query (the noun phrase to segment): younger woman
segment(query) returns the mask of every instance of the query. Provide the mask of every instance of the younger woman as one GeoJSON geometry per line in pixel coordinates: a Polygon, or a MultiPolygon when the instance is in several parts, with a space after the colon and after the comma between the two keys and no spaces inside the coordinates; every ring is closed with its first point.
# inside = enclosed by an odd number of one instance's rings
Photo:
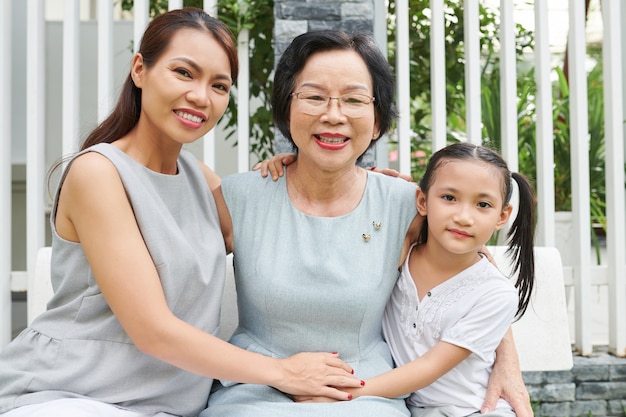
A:
{"type": "MultiPolygon", "coordinates": [[[[458,143],[442,149],[432,156],[417,193],[417,210],[426,218],[417,241],[412,244],[385,312],[383,330],[397,366],[394,370],[366,381],[364,389],[357,389],[356,395],[379,395],[390,397],[411,393],[407,401],[413,417],[445,416],[449,417],[479,415],[495,358],[495,350],[515,317],[519,318],[526,311],[534,282],[533,236],[534,232],[534,197],[531,186],[522,175],[510,172],[505,161],[493,150],[467,143],[458,143]],[[515,271],[520,272],[515,286],[479,251],[495,232],[505,225],[511,214],[512,178],[519,185],[519,211],[508,234],[509,252],[515,259],[515,271]]],[[[515,416],[511,406],[501,398],[496,408],[489,416],[515,416]]]]}

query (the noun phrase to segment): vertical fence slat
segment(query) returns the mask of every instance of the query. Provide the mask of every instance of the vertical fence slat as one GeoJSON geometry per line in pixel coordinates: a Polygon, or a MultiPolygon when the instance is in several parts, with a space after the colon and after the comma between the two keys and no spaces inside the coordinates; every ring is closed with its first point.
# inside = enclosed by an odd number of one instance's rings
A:
{"type": "Polygon", "coordinates": [[[62,90],[63,94],[62,131],[62,150],[64,156],[76,151],[78,138],[79,126],[79,115],[80,111],[79,102],[80,81],[79,60],[79,38],[80,40],[79,27],[80,23],[79,16],[79,0],[65,0],[63,27],[63,85],[62,90]]]}
{"type": "Polygon", "coordinates": [[[592,353],[592,324],[591,293],[591,266],[589,245],[591,240],[590,232],[589,179],[589,146],[587,84],[585,63],[586,55],[586,48],[585,31],[580,29],[586,27],[584,2],[577,0],[569,0],[569,27],[574,29],[569,31],[568,44],[568,59],[570,94],[570,136],[572,187],[572,209],[574,233],[577,238],[574,250],[575,309],[576,325],[575,348],[583,355],[588,355],[592,353]]]}
{"type": "MultiPolygon", "coordinates": [[[[373,5],[374,25],[373,30],[374,36],[377,43],[383,53],[388,57],[387,39],[388,41],[387,31],[388,23],[386,18],[388,13],[387,3],[382,1],[375,2],[374,0],[373,5]],[[383,16],[385,18],[376,18],[383,16]]],[[[374,165],[380,169],[384,169],[389,167],[389,139],[388,135],[384,135],[378,139],[377,139],[375,147],[375,160],[374,165]]]]}
{"type": "Polygon", "coordinates": [[[183,6],[183,0],[168,0],[168,10],[181,9],[183,6]]]}
{"type": "Polygon", "coordinates": [[[204,0],[203,5],[205,12],[214,17],[217,17],[218,12],[217,11],[217,0],[204,0]]]}
{"type": "Polygon", "coordinates": [[[11,242],[12,238],[11,217],[6,213],[11,213],[12,189],[11,123],[11,69],[12,9],[10,1],[3,1],[0,10],[0,60],[2,64],[0,68],[0,213],[5,213],[1,217],[0,222],[0,351],[11,339],[12,322],[11,297],[11,286],[12,258],[11,242]]]}
{"type": "Polygon", "coordinates": [[[410,90],[408,86],[410,85],[409,66],[409,26],[408,15],[409,11],[408,0],[396,0],[396,72],[397,94],[397,105],[399,116],[397,122],[397,131],[399,170],[401,173],[410,175],[411,171],[410,129],[410,90]]]}
{"type": "MultiPolygon", "coordinates": [[[[501,124],[500,128],[501,138],[501,151],[511,171],[516,173],[519,169],[518,156],[517,104],[516,63],[514,8],[513,3],[509,0],[500,0],[500,20],[499,33],[500,49],[499,53],[500,63],[500,114],[501,124]]],[[[519,201],[519,195],[515,187],[515,191],[511,199],[513,210],[512,214],[506,226],[499,234],[500,244],[505,244],[506,236],[513,221],[517,215],[517,209],[519,201]]]]}
{"type": "Polygon", "coordinates": [[[432,132],[433,150],[437,150],[446,146],[447,134],[446,88],[446,75],[445,48],[439,46],[445,43],[445,24],[443,8],[444,3],[443,0],[430,0],[431,16],[430,40],[431,80],[431,98],[432,132]]]}
{"type": "Polygon", "coordinates": [[[501,119],[502,153],[509,167],[512,172],[517,172],[519,168],[518,159],[517,103],[516,64],[514,5],[510,0],[501,0],[500,3],[500,65],[501,119]]]}
{"type": "Polygon", "coordinates": [[[249,157],[249,135],[250,129],[249,112],[249,55],[248,51],[249,45],[249,29],[242,29],[239,34],[238,39],[238,55],[240,67],[239,78],[237,85],[237,102],[238,108],[237,131],[238,139],[237,143],[238,165],[238,172],[244,172],[250,170],[249,157]]]}
{"type": "MultiPolygon", "coordinates": [[[[203,147],[203,162],[212,169],[215,169],[215,153],[216,141],[215,130],[217,127],[210,131],[202,137],[203,147]]],[[[204,11],[210,15],[210,16],[217,17],[217,0],[204,0],[203,7],[204,11]]]]}
{"type": "Polygon", "coordinates": [[[550,77],[551,69],[549,43],[548,13],[547,0],[534,0],[535,40],[534,58],[535,66],[534,74],[536,85],[536,105],[537,109],[536,132],[536,151],[537,159],[536,163],[537,181],[538,219],[536,241],[538,245],[554,247],[556,243],[555,241],[554,165],[553,132],[552,109],[552,85],[550,77]]]}
{"type": "Polygon", "coordinates": [[[149,19],[149,0],[134,0],[133,7],[133,23],[134,21],[133,29],[133,51],[137,52],[145,29],[147,26],[149,19]]]}
{"type": "MultiPolygon", "coordinates": [[[[45,172],[45,123],[28,123],[26,127],[26,183],[26,203],[27,222],[26,226],[27,270],[31,282],[34,277],[37,251],[45,245],[45,172]]],[[[27,66],[26,101],[30,116],[34,120],[45,121],[45,76],[46,72],[45,51],[45,31],[44,0],[33,0],[28,3],[27,26],[27,66]]]]}
{"type": "Polygon", "coordinates": [[[113,103],[114,80],[113,57],[113,27],[114,23],[113,18],[113,3],[106,1],[98,1],[97,9],[98,15],[97,19],[98,25],[98,104],[98,122],[102,122],[108,115],[112,109],[113,103]]]}
{"type": "Polygon", "coordinates": [[[464,0],[464,34],[465,56],[465,88],[466,106],[467,140],[472,143],[478,144],[482,144],[481,111],[481,66],[479,36],[480,36],[479,25],[479,5],[478,0],[464,0]]]}
{"type": "Polygon", "coordinates": [[[608,229],[607,234],[609,305],[609,351],[620,356],[626,355],[626,268],[624,262],[624,248],[626,247],[625,228],[624,156],[623,131],[624,124],[621,116],[623,112],[621,46],[621,38],[620,5],[623,0],[603,0],[602,7],[604,28],[603,37],[603,60],[605,136],[606,156],[606,208],[608,229]]]}

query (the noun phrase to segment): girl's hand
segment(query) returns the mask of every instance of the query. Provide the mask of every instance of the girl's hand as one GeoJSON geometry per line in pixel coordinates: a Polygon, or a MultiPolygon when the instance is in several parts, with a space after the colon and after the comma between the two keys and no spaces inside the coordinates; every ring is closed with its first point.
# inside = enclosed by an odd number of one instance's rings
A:
{"type": "Polygon", "coordinates": [[[363,382],[354,377],[352,368],[338,358],[338,353],[306,353],[298,354],[279,360],[282,366],[281,380],[271,385],[282,391],[297,396],[305,396],[309,398],[324,397],[335,400],[349,400],[353,397],[350,393],[341,391],[338,387],[347,388],[354,388],[361,387],[363,382]]]}
{"type": "Polygon", "coordinates": [[[482,245],[484,246],[479,250],[479,254],[483,254],[493,265],[497,267],[497,264],[493,256],[489,250],[486,245],[482,245]]]}
{"type": "Polygon", "coordinates": [[[276,181],[280,177],[284,176],[284,166],[289,165],[297,160],[297,155],[292,153],[281,153],[274,156],[268,160],[264,160],[256,164],[252,169],[253,171],[260,170],[261,174],[264,178],[268,176],[268,171],[271,175],[273,180],[276,181]]]}

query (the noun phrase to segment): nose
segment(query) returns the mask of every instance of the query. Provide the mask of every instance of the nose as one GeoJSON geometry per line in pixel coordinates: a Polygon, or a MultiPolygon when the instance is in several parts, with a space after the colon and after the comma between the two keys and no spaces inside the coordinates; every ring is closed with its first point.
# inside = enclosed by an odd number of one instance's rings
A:
{"type": "Polygon", "coordinates": [[[209,92],[208,94],[209,89],[205,86],[200,84],[196,84],[192,89],[190,89],[187,95],[188,100],[195,104],[199,106],[207,106],[210,100],[209,97],[209,92]]]}
{"type": "Polygon", "coordinates": [[[329,121],[333,121],[339,119],[345,119],[345,115],[342,111],[340,97],[329,97],[329,102],[328,100],[326,111],[321,115],[329,121]],[[332,104],[334,100],[337,104],[332,104]]]}
{"type": "Polygon", "coordinates": [[[471,210],[473,208],[467,204],[458,204],[457,209],[454,214],[453,219],[455,222],[461,225],[468,226],[473,224],[473,218],[471,210]]]}

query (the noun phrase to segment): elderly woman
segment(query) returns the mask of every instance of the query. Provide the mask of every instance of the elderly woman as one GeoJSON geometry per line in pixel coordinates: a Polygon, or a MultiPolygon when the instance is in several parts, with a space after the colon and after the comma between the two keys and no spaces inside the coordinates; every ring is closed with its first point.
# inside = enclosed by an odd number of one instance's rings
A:
{"type": "MultiPolygon", "coordinates": [[[[415,204],[416,185],[357,167],[355,162],[380,136],[388,131],[395,115],[393,104],[394,82],[387,61],[371,38],[364,35],[349,35],[339,31],[321,31],[299,35],[287,49],[277,65],[272,101],[275,124],[297,150],[298,160],[286,167],[285,175],[276,182],[264,179],[256,171],[223,178],[222,191],[232,219],[235,268],[240,323],[230,342],[251,351],[280,358],[302,351],[335,351],[352,367],[359,378],[366,379],[390,370],[394,364],[381,332],[382,314],[396,280],[405,237],[411,223],[418,220],[415,204]]],[[[296,403],[291,396],[266,385],[238,384],[223,380],[215,384],[202,417],[285,416],[393,417],[410,415],[403,400],[368,396],[349,401],[326,403],[296,403]]],[[[504,369],[516,373],[512,388],[519,388],[521,380],[509,339],[507,347],[499,358],[513,358],[504,369]]],[[[521,400],[527,399],[522,388],[521,400]]]]}

